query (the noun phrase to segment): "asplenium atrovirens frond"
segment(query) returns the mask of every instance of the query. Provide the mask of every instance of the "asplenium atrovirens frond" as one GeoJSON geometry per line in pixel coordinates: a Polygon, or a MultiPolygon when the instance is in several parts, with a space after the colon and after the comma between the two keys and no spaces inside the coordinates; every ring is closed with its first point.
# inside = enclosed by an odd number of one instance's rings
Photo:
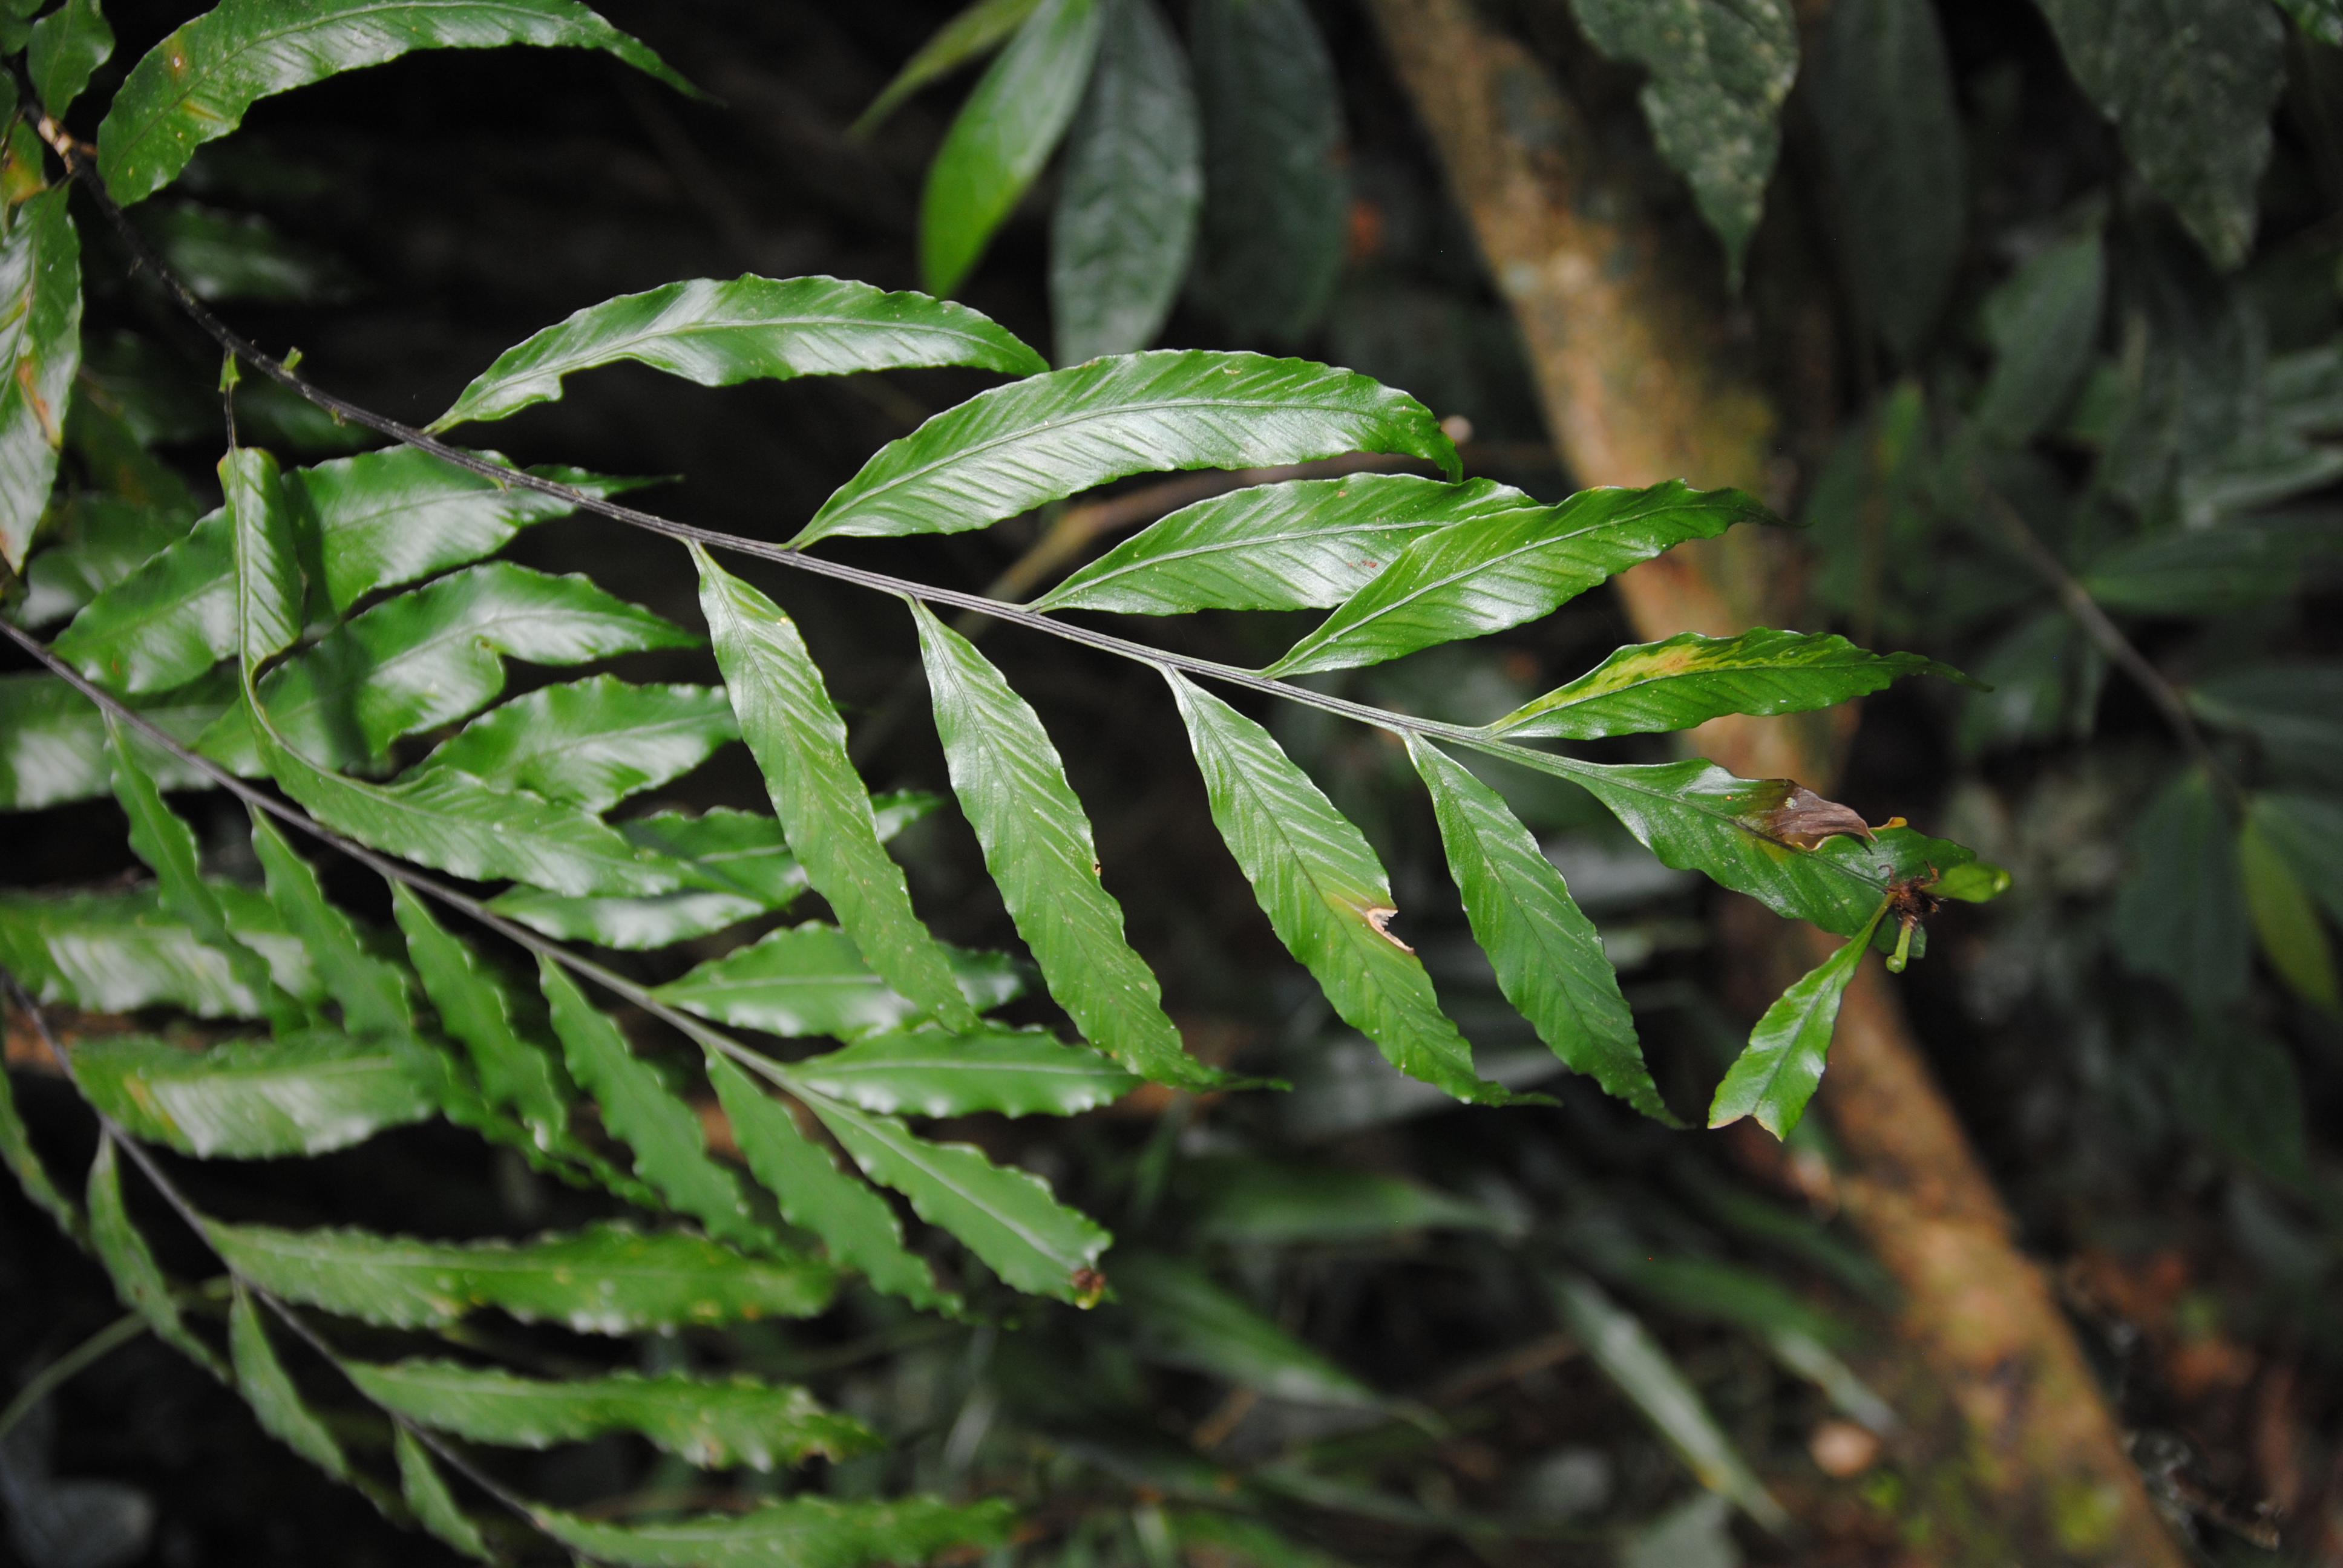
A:
{"type": "MultiPolygon", "coordinates": [[[[1561,776],[1591,792],[1660,857],[1850,940],[1766,1015],[1715,1108],[1787,1131],[1818,1078],[1839,996],[1863,949],[1926,896],[1989,897],[1997,878],[1958,846],[1861,821],[1785,780],[1741,780],[1704,761],[1603,765],[1530,743],[1677,730],[1724,714],[1811,711],[1941,666],[1771,630],[1624,648],[1580,678],[1486,726],[1443,724],[1325,695],[1289,677],[1365,666],[1533,621],[1637,561],[1769,514],[1739,491],[1594,489],[1554,505],[1459,472],[1454,448],[1423,405],[1358,374],[1302,360],[1197,350],[1118,356],[1061,370],[966,307],[831,278],[692,280],[589,307],[499,357],[430,428],[454,431],[561,396],[565,377],[627,358],[708,385],[910,367],[967,366],[1009,377],[881,449],[781,548],[687,528],[614,500],[629,481],[507,463],[326,397],[176,296],[235,354],[400,446],[292,469],[247,445],[220,462],[221,508],[199,518],[186,491],[104,494],[94,437],[75,445],[75,528],[41,532],[60,465],[54,417],[78,365],[78,245],[63,184],[15,204],[0,252],[20,326],[0,421],[0,537],[28,625],[71,618],[46,644],[11,628],[47,672],[0,678],[0,804],[21,812],[111,792],[154,880],[124,890],[0,898],[0,961],[34,1001],[236,1021],[201,1051],[138,1033],[85,1037],[60,1056],[105,1130],[82,1204],[65,1195],[0,1098],[0,1149],[29,1192],[87,1242],[155,1332],[240,1389],[265,1426],[314,1462],[476,1555],[493,1550],[441,1468],[581,1553],[608,1562],[902,1561],[1004,1539],[1005,1506],[804,1496],[660,1525],[590,1521],[519,1496],[448,1441],[528,1447],[627,1430],[698,1465],[768,1467],[868,1448],[874,1434],[793,1385],[665,1374],[548,1380],[448,1355],[468,1315],[490,1309],[603,1335],[821,1312],[849,1273],[922,1310],[975,1314],[1007,1289],[1088,1305],[1112,1280],[1109,1234],[1031,1173],[914,1130],[912,1116],[1075,1114],[1151,1081],[1188,1090],[1243,1086],[1189,1054],[1104,883],[1091,825],[1044,720],[940,607],[1151,665],[1171,687],[1223,838],[1285,947],[1395,1067],[1461,1100],[1502,1104],[1393,920],[1389,879],[1364,837],[1229,693],[1305,703],[1394,735],[1426,785],[1470,922],[1505,995],[1562,1060],[1650,1115],[1667,1118],[1602,945],[1554,866],[1463,752],[1561,776]],[[916,633],[954,793],[1040,979],[1081,1040],[989,1018],[1029,984],[1025,964],[938,941],[886,846],[933,798],[870,792],[820,667],[788,615],[719,556],[773,560],[901,601],[916,633]],[[638,1215],[517,1242],[270,1227],[196,1209],[146,1146],[201,1159],[295,1160],[436,1116],[638,1215]],[[1176,510],[1021,607],[809,554],[823,539],[980,529],[1136,474],[1301,465],[1365,450],[1437,470],[1255,484],[1176,510]],[[493,558],[518,533],[583,508],[679,539],[699,574],[708,680],[642,686],[596,674],[504,700],[509,658],[558,668],[704,638],[596,585],[493,558]],[[1068,616],[1318,609],[1326,618],[1261,670],[1217,666],[1068,616]],[[774,810],[628,815],[628,805],[739,739],[756,759],[774,810]],[[222,1262],[225,1288],[188,1293],[167,1282],[123,1197],[122,1164],[136,1164],[222,1262]],[[208,875],[165,791],[219,787],[246,802],[261,886],[208,875]],[[370,927],[328,898],[308,846],[318,840],[388,880],[393,923],[370,927]],[[341,1370],[357,1415],[320,1418],[278,1358],[287,1331],[341,1370]],[[595,956],[722,940],[753,920],[770,928],[654,986],[595,956]],[[399,1492],[352,1455],[361,1421],[387,1438],[399,1492]],[[968,1255],[949,1259],[909,1234],[890,1191],[968,1255]],[[769,926],[810,891],[836,920],[769,926]],[[344,1337],[294,1308],[379,1330],[344,1337]]],[[[258,96],[420,46],[517,42],[593,45],[663,74],[649,53],[567,0],[410,7],[229,0],[133,69],[99,132],[95,169],[48,120],[54,147],[109,215],[160,187],[258,96]]]]}

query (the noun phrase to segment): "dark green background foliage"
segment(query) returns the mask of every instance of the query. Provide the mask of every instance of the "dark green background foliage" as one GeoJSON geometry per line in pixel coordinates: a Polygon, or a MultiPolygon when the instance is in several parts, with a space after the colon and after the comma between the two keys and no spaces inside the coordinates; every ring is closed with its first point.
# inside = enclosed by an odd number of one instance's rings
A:
{"type": "Polygon", "coordinates": [[[2154,1483],[2223,1560],[2269,1562],[2268,1429],[2335,1430],[2343,851],[2343,58],[2322,5],[1837,0],[1806,37],[1778,0],[1571,1],[1513,17],[1680,186],[1684,253],[1740,292],[1761,358],[1815,405],[1783,441],[1780,492],[1578,489],[1554,458],[1520,345],[1362,12],[1298,0],[984,0],[977,5],[450,6],[348,26],[337,5],[0,5],[0,43],[93,156],[81,191],[21,117],[0,166],[4,613],[106,697],[101,710],[19,649],[0,678],[0,962],[65,1036],[71,1084],[11,1001],[0,1369],[20,1388],[128,1308],[128,1326],[0,1439],[0,1503],[27,1566],[478,1557],[649,1563],[970,1560],[1058,1564],[1799,1561],[1801,1528],[1865,1562],[1907,1540],[1944,1438],[1885,1327],[1894,1294],[1822,1201],[1833,1145],[1807,1107],[1849,973],[1891,950],[1923,1036],[2034,1248],[2091,1268],[2167,1248],[2193,1285],[2168,1322],[2294,1380],[2276,1418],[2158,1382],[2122,1305],[2077,1286],[2154,1483]],[[1807,522],[1815,624],[1636,646],[1603,582],[1674,546],[1778,519],[1807,522]],[[1865,713],[1837,805],[1690,759],[1669,731],[1858,701],[1865,713]],[[357,407],[442,434],[468,468],[315,406],[248,364],[222,405],[218,348],[113,228],[97,181],[192,296],[357,407]],[[1848,940],[1786,993],[1713,960],[1730,892],[1848,940]],[[1825,1478],[1805,1446],[1825,1419],[1904,1436],[1865,1481],[1825,1478]],[[331,849],[226,790],[199,758],[354,840],[331,849]],[[614,499],[723,537],[687,549],[596,509],[614,499]]]}

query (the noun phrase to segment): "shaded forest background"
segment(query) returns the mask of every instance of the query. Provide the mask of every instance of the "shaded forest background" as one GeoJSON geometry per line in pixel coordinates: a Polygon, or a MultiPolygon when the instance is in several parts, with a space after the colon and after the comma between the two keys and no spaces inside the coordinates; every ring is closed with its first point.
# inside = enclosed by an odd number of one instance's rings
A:
{"type": "MultiPolygon", "coordinates": [[[[689,1354],[815,1382],[901,1445],[861,1485],[1011,1490],[1036,1503],[1065,1563],[1161,1562],[1137,1517],[1181,1486],[1160,1447],[1252,1474],[1296,1462],[1341,1483],[1277,1496],[1293,1537],[1359,1563],[1604,1561],[1663,1537],[1768,1563],[1966,1562],[1963,1432],[1893,1327],[1893,1292],[1836,1218],[1829,1133],[1667,1132],[1550,1073],[1560,1107],[1485,1111],[1410,1099],[1360,1066],[1221,847],[1163,687],[1150,672],[997,631],[984,646],[1057,731],[1131,928],[1194,1051],[1295,1081],[1292,1095],[1141,1096],[1056,1128],[975,1120],[949,1131],[1041,1172],[1126,1237],[1206,1254],[1334,1362],[1443,1417],[1365,1423],[1118,1360],[1112,1325],[1041,1307],[1001,1331],[925,1324],[871,1299],[801,1329],[741,1332],[689,1354]],[[1683,1511],[1697,1489],[1506,1261],[1525,1247],[1558,1249],[1620,1283],[1802,1526],[1796,1544],[1683,1511]],[[1884,1452],[1832,1451],[1816,1434],[1844,1416],[1772,1362],[1746,1324],[1616,1261],[1637,1252],[1741,1269],[1851,1326],[1847,1361],[1906,1417],[1884,1452]],[[1361,1234],[1313,1229],[1306,1205],[1250,1234],[1225,1219],[1253,1161],[1403,1177],[1453,1196],[1455,1210],[1361,1234]]],[[[2343,1563],[2343,1332],[2334,1272],[2343,1247],[2343,1028],[2267,973],[2189,1028],[2157,954],[2124,960],[2117,890],[2174,747],[2150,699],[2036,611],[2041,587],[1947,502],[1914,501],[1879,451],[1902,372],[1869,338],[1804,84],[1732,325],[1785,411],[1767,499],[1814,526],[1799,541],[1817,624],[1953,660],[1996,683],[1992,699],[1914,683],[1865,700],[1835,794],[1863,813],[1965,839],[2016,874],[2002,904],[1944,913],[1900,990],[1933,1068],[2101,1377],[2155,1498],[2207,1561],[2343,1563]]],[[[720,102],[689,104],[592,55],[536,50],[425,55],[266,103],[139,221],[242,328],[360,404],[419,422],[503,348],[580,306],[681,277],[823,274],[915,288],[920,183],[965,84],[916,97],[866,145],[845,130],[949,6],[700,2],[604,7],[720,102]]],[[[2080,234],[2113,236],[2112,304],[2030,444],[1994,461],[1996,484],[2054,539],[2109,445],[2091,367],[2124,364],[2127,307],[2251,341],[2196,351],[2187,419],[2217,424],[2275,360],[2335,338],[2343,244],[2343,53],[2294,38],[2253,263],[2217,277],[2142,192],[2030,5],[1985,0],[1939,9],[1967,146],[1967,239],[1924,379],[1946,407],[1972,400],[2015,349],[1985,303],[2024,264],[2080,234]]],[[[1461,420],[1467,469],[1555,499],[1578,485],[1554,453],[1519,334],[1368,16],[1333,0],[1315,8],[1341,80],[1351,201],[1341,285],[1301,341],[1249,342],[1193,299],[1174,312],[1164,345],[1290,350],[1368,372],[1461,420]]],[[[977,373],[917,372],[707,390],[618,367],[494,433],[508,457],[687,478],[649,493],[667,516],[782,540],[880,445],[990,382],[977,373]]],[[[55,1403],[55,1471],[127,1481],[155,1499],[156,1564],[453,1562],[276,1449],[232,1397],[144,1342],[85,1372],[55,1403]]],[[[1669,1102],[1694,1115],[1776,981],[1730,960],[1737,900],[1664,869],[1563,788],[1516,799],[1602,925],[1669,1102]]],[[[265,1219],[499,1234],[586,1218],[595,1208],[445,1128],[407,1130],[317,1161],[297,1191],[255,1169],[187,1167],[190,1181],[265,1219]]],[[[1281,714],[1277,732],[1385,855],[1404,922],[1488,1063],[1540,1054],[1493,1006],[1405,762],[1381,739],[1281,714]]],[[[749,573],[805,628],[877,789],[947,787],[901,614],[778,572],[749,573]]],[[[91,226],[86,360],[187,474],[207,473],[222,442],[212,356],[91,226]]],[[[1476,722],[1582,670],[1635,633],[1608,592],[1518,631],[1354,677],[1368,699],[1476,722]]],[[[2176,682],[2258,661],[2343,658],[2331,535],[2270,592],[2137,611],[2126,625],[2176,682]]],[[[116,1315],[111,1289],[12,1190],[0,1201],[0,1343],[17,1379],[116,1315]]],[[[667,544],[584,517],[523,536],[511,558],[591,577],[687,625],[698,613],[689,561],[667,544]]],[[[953,943],[1016,946],[967,827],[947,809],[898,840],[921,911],[953,943]]],[[[115,805],[97,801],[1,824],[0,880],[20,888],[93,883],[136,869],[115,805]]],[[[1593,55],[1556,4],[1494,12],[1567,82],[1624,156],[1652,164],[1628,70],[1593,55]]],[[[1049,344],[1046,176],[960,295],[1032,343],[1049,344]]],[[[1027,518],[977,535],[848,547],[846,557],[975,589],[1009,569],[1052,518],[1027,518]]],[[[695,1486],[633,1440],[609,1439],[536,1460],[530,1483],[556,1503],[695,1486]]],[[[1274,618],[1201,617],[1163,633],[1181,650],[1252,667],[1300,628],[1274,618]]],[[[367,442],[290,400],[244,397],[246,434],[314,458],[367,442]]],[[[737,747],[661,792],[658,805],[758,807],[764,786],[737,747]]],[[[13,1032],[7,1052],[41,1137],[80,1148],[79,1111],[13,1032]]],[[[115,5],[117,75],[187,8],[115,5]]],[[[239,817],[222,798],[186,799],[218,870],[236,873],[239,817]]],[[[1680,200],[1669,242],[1708,269],[1716,246],[1680,200]]],[[[696,654],[617,660],[631,680],[697,676],[696,654]]],[[[2283,498],[2332,525],[2334,502],[2311,483],[2283,498]]],[[[662,981],[702,954],[682,948],[642,965],[662,981]]]]}

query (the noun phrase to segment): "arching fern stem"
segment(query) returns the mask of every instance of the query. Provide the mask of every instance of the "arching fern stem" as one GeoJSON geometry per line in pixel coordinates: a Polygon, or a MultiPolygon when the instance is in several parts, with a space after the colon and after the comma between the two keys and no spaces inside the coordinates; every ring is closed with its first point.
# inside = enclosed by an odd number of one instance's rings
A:
{"type": "MultiPolygon", "coordinates": [[[[1313,707],[1393,734],[1414,733],[1469,747],[1545,771],[1574,771],[1574,759],[1488,737],[1478,730],[1362,704],[1252,671],[1156,648],[1061,620],[1019,605],[853,566],[779,545],[687,524],[491,460],[320,388],[220,320],[170,267],[95,178],[85,151],[45,116],[39,128],[88,196],[98,206],[140,266],[146,268],[194,323],[223,348],[321,409],[498,483],[555,497],[575,508],[666,537],[769,561],[910,600],[952,607],[1164,669],[1177,670],[1313,707]]],[[[591,977],[637,1001],[640,994],[596,965],[591,977]]],[[[516,930],[466,900],[467,911],[509,933],[516,930]]],[[[699,1030],[669,1010],[652,1008],[678,1027],[699,1030]]],[[[178,743],[166,741],[169,750],[185,755],[178,743]]],[[[531,950],[548,950],[534,940],[531,950]]]]}

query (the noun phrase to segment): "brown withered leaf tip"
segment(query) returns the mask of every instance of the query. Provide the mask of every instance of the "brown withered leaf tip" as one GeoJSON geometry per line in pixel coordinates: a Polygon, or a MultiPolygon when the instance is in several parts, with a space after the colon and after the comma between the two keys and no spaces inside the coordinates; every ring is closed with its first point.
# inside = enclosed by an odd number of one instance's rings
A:
{"type": "Polygon", "coordinates": [[[1781,802],[1759,816],[1759,830],[1778,841],[1805,849],[1815,849],[1830,837],[1844,833],[1874,841],[1874,831],[1853,809],[1824,798],[1801,785],[1792,784],[1781,802]]]}
{"type": "Polygon", "coordinates": [[[1094,1306],[1102,1297],[1107,1282],[1106,1277],[1101,1271],[1092,1268],[1083,1267],[1072,1271],[1070,1282],[1077,1295],[1077,1304],[1085,1309],[1094,1306]]]}
{"type": "Polygon", "coordinates": [[[1378,934],[1403,952],[1413,954],[1413,949],[1388,930],[1388,923],[1398,912],[1395,908],[1373,907],[1363,910],[1365,920],[1378,934]]]}

